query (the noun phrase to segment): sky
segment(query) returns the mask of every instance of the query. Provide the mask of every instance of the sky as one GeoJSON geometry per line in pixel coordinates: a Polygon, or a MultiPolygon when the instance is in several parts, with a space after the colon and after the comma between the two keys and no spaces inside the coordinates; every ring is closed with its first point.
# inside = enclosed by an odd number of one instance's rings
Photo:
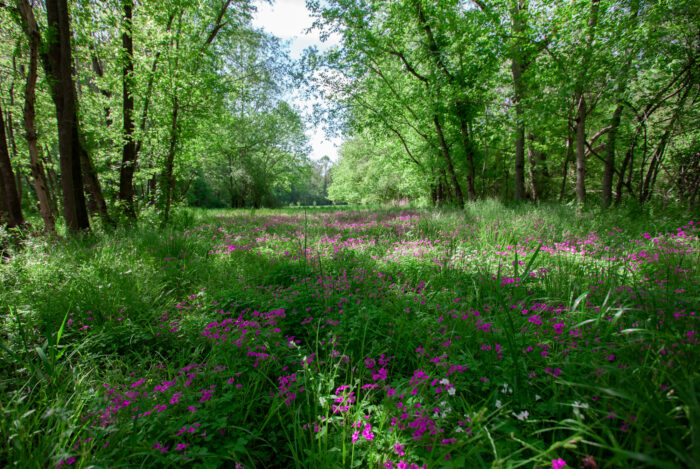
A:
{"type": "MultiPolygon", "coordinates": [[[[339,43],[338,39],[331,37],[327,42],[321,42],[318,31],[305,32],[312,25],[313,19],[306,7],[305,0],[275,0],[272,5],[262,1],[255,2],[258,10],[253,19],[253,26],[264,30],[289,42],[290,51],[292,58],[297,59],[301,58],[304,49],[310,46],[316,46],[321,52],[339,43]]],[[[337,161],[340,138],[329,138],[320,127],[307,126],[307,134],[312,151],[310,157],[315,160],[319,159],[324,156],[329,156],[333,161],[337,161]]],[[[297,93],[290,100],[299,107],[306,112],[311,112],[311,102],[305,100],[297,93]]]]}

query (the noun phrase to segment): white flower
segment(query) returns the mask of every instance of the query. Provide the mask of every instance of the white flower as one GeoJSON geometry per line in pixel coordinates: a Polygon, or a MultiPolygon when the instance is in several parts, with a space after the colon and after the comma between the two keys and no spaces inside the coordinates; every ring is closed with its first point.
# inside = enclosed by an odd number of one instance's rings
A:
{"type": "Polygon", "coordinates": [[[453,387],[449,388],[447,392],[451,396],[455,395],[456,391],[457,390],[453,387]]]}
{"type": "Polygon", "coordinates": [[[496,408],[501,408],[502,406],[502,404],[500,400],[497,400],[495,404],[496,408]]]}
{"type": "Polygon", "coordinates": [[[526,420],[529,416],[529,412],[526,410],[524,410],[517,414],[514,412],[511,414],[517,419],[521,421],[522,421],[526,420]]]}
{"type": "Polygon", "coordinates": [[[447,378],[443,378],[440,382],[441,385],[449,385],[450,383],[448,379],[447,378]]]}
{"type": "Polygon", "coordinates": [[[535,400],[537,401],[541,400],[541,396],[537,394],[535,396],[535,400]]]}

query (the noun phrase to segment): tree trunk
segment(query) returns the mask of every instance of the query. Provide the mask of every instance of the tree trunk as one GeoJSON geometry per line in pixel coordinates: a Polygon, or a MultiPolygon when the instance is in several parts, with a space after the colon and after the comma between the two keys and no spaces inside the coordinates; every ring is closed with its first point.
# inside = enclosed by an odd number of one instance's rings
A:
{"type": "MultiPolygon", "coordinates": [[[[12,114],[8,108],[7,113],[7,118],[6,122],[7,126],[7,135],[11,150],[11,155],[17,162],[17,148],[14,133],[14,124],[12,114]]],[[[21,167],[15,167],[15,175],[17,192],[18,202],[21,208],[22,202],[22,176],[21,167]]],[[[13,91],[11,88],[10,93],[10,105],[14,105],[14,100],[13,91]]]]}
{"type": "Polygon", "coordinates": [[[461,208],[464,208],[464,200],[462,191],[458,181],[448,146],[446,142],[438,114],[435,114],[433,118],[434,123],[444,158],[447,165],[447,169],[453,185],[454,186],[455,196],[461,208]]]}
{"type": "Polygon", "coordinates": [[[122,0],[122,4],[124,19],[122,38],[122,43],[124,59],[122,79],[123,83],[123,129],[124,143],[122,151],[122,163],[120,173],[119,198],[123,205],[122,210],[130,219],[135,219],[133,180],[136,162],[136,148],[133,134],[134,130],[134,121],[133,117],[134,105],[132,90],[134,67],[133,61],[132,16],[133,0],[122,0]]]}
{"type": "Polygon", "coordinates": [[[476,198],[475,183],[475,176],[474,153],[465,118],[461,116],[459,120],[462,137],[462,141],[466,157],[466,161],[468,170],[467,180],[468,184],[468,196],[470,201],[474,201],[476,198]]]}
{"type": "Polygon", "coordinates": [[[39,155],[38,140],[35,124],[35,115],[36,87],[38,71],[38,55],[41,38],[35,22],[26,25],[30,48],[29,66],[25,91],[24,123],[25,133],[30,159],[30,165],[41,216],[44,222],[46,232],[51,233],[55,232],[55,217],[51,206],[46,175],[39,155]]]}
{"type": "Polygon", "coordinates": [[[608,141],[606,147],[606,155],[603,175],[601,201],[604,208],[608,208],[612,200],[612,190],[613,178],[615,167],[615,160],[616,140],[617,130],[619,126],[623,109],[623,105],[619,102],[613,114],[611,121],[610,129],[608,133],[608,141]]]}
{"type": "Polygon", "coordinates": [[[531,141],[535,138],[530,134],[528,134],[528,140],[530,141],[528,145],[528,154],[529,166],[528,168],[529,174],[532,199],[533,202],[537,202],[540,196],[538,188],[539,186],[537,179],[536,172],[536,165],[533,145],[531,141]]]}
{"type": "Polygon", "coordinates": [[[663,159],[665,150],[672,132],[673,132],[676,121],[682,110],[690,91],[693,87],[687,83],[686,88],[682,95],[679,99],[674,110],[671,118],[652,156],[652,159],[640,189],[639,202],[643,203],[650,200],[656,180],[659,168],[663,159]]]}
{"type": "Polygon", "coordinates": [[[584,96],[582,94],[578,96],[579,102],[577,109],[577,113],[575,129],[575,143],[576,165],[576,193],[578,203],[583,204],[586,202],[585,176],[586,172],[586,136],[585,127],[587,110],[584,96]]]}
{"type": "Polygon", "coordinates": [[[0,106],[0,177],[2,184],[0,195],[4,200],[4,207],[1,208],[6,211],[8,228],[11,228],[23,225],[24,221],[21,206],[18,195],[15,177],[11,164],[7,143],[5,129],[5,124],[2,109],[0,106]]]}
{"type": "Polygon", "coordinates": [[[90,229],[84,193],[81,168],[80,145],[77,116],[75,89],[72,74],[73,67],[69,15],[67,0],[46,0],[48,28],[53,32],[48,48],[48,66],[47,74],[50,78],[52,95],[56,109],[59,141],[62,192],[63,192],[63,209],[66,225],[69,232],[76,232],[90,229]]]}
{"type": "Polygon", "coordinates": [[[116,224],[109,214],[105,199],[104,198],[97,172],[88,153],[80,141],[79,152],[80,160],[87,191],[90,197],[90,201],[93,206],[92,210],[97,213],[105,226],[115,227],[116,224]]]}
{"type": "Polygon", "coordinates": [[[567,125],[567,132],[566,153],[562,173],[562,181],[559,198],[559,202],[563,201],[566,194],[566,185],[568,173],[568,164],[571,159],[573,155],[574,141],[574,137],[571,131],[572,126],[571,123],[571,118],[567,125]]]}

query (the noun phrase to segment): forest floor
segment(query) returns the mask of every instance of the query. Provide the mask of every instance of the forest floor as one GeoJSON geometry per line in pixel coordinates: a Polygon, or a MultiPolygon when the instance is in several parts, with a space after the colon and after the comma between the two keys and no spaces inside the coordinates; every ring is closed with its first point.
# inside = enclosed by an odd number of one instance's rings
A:
{"type": "Polygon", "coordinates": [[[562,206],[505,206],[489,201],[470,205],[464,211],[328,208],[246,211],[181,211],[171,227],[157,228],[144,222],[134,229],[61,240],[31,239],[0,266],[0,465],[16,467],[167,467],[427,468],[697,467],[700,462],[700,383],[697,322],[700,302],[700,238],[695,222],[668,213],[630,216],[626,211],[584,212],[562,206]]]}

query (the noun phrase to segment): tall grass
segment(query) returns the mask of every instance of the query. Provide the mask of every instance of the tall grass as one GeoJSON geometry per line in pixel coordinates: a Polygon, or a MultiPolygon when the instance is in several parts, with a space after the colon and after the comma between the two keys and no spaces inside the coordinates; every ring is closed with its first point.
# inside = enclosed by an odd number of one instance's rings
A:
{"type": "Polygon", "coordinates": [[[612,467],[697,467],[700,458],[696,319],[700,302],[698,232],[688,215],[629,207],[610,212],[582,211],[561,205],[505,206],[492,200],[469,204],[464,211],[412,209],[332,210],[185,211],[175,214],[172,226],[161,228],[147,220],[130,229],[60,240],[31,237],[0,266],[0,463],[14,467],[149,467],[191,465],[197,467],[510,467],[612,467]]]}

